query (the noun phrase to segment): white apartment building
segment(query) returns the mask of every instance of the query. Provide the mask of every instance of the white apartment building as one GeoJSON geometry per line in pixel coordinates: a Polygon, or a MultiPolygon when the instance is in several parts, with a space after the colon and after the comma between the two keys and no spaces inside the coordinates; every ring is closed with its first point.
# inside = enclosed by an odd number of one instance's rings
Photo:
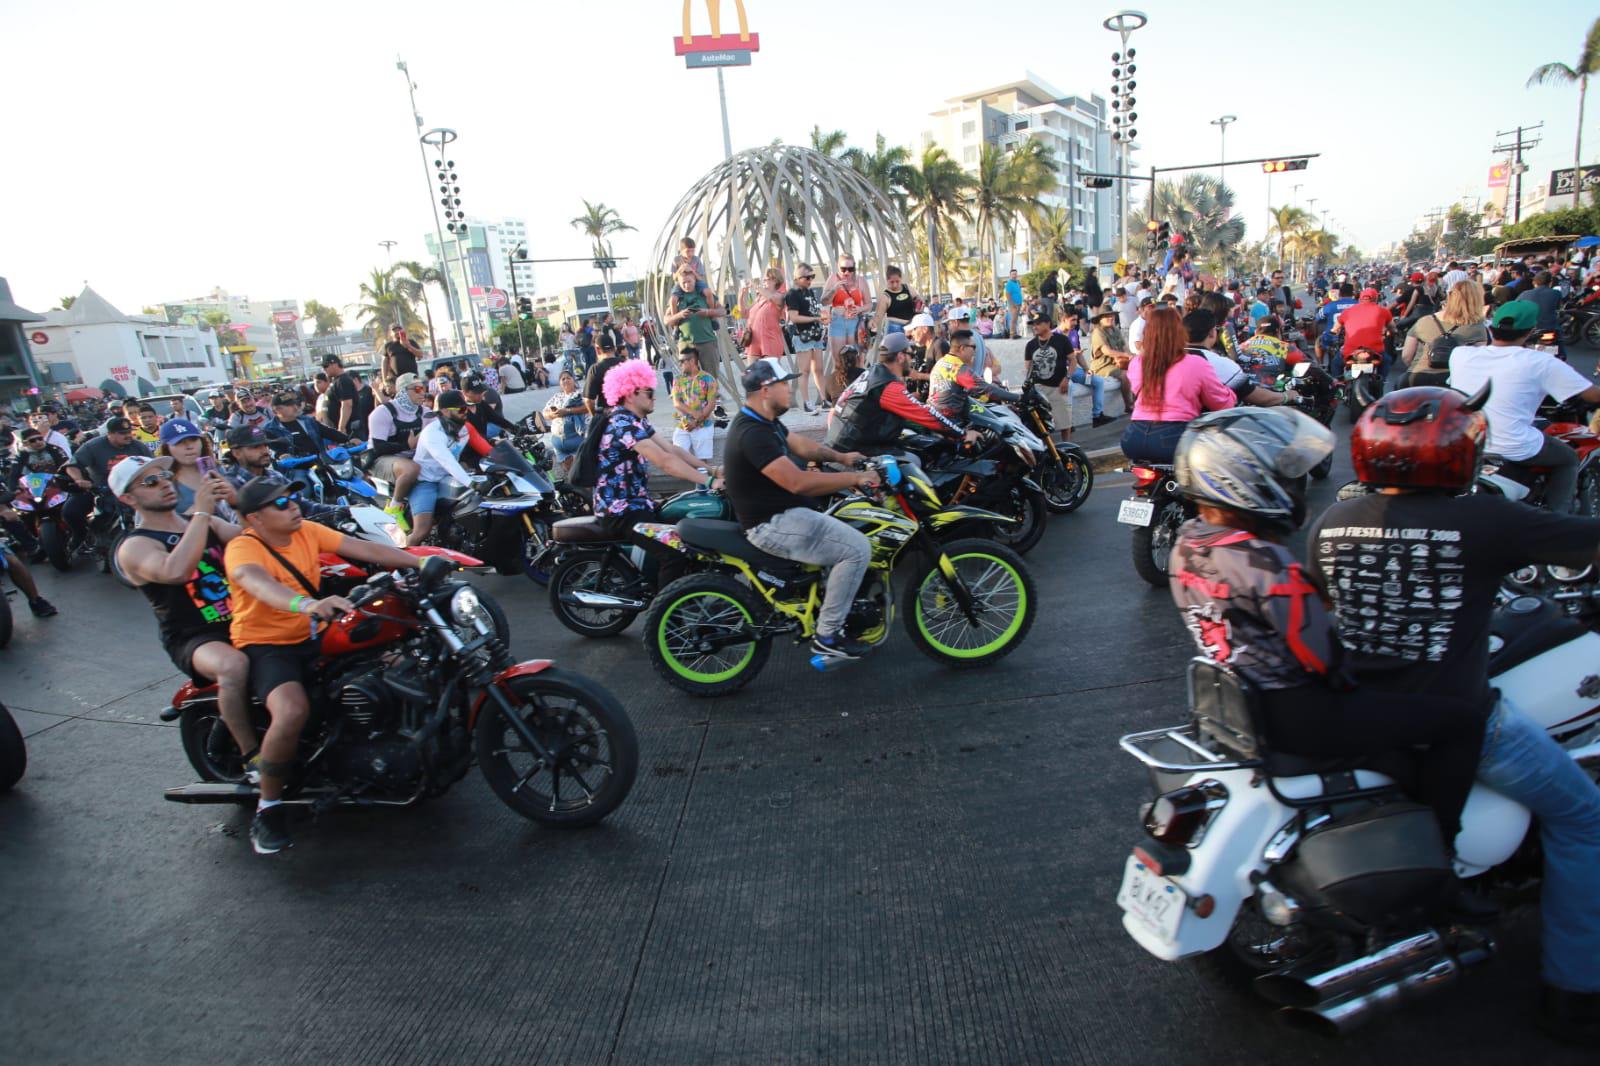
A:
{"type": "Polygon", "coordinates": [[[144,396],[228,381],[231,375],[229,356],[220,350],[215,332],[187,322],[174,323],[159,315],[125,315],[96,292],[87,286],[75,299],[71,308],[48,311],[43,322],[28,322],[26,328],[33,359],[54,386],[89,385],[123,396],[144,396]]]}
{"type": "Polygon", "coordinates": [[[299,302],[295,300],[252,300],[247,296],[233,294],[215,287],[210,293],[184,300],[164,302],[161,306],[168,321],[202,322],[208,312],[219,311],[226,313],[242,342],[229,349],[234,355],[244,357],[237,372],[246,376],[252,367],[281,367],[283,372],[293,373],[305,371],[309,366],[299,302]]]}

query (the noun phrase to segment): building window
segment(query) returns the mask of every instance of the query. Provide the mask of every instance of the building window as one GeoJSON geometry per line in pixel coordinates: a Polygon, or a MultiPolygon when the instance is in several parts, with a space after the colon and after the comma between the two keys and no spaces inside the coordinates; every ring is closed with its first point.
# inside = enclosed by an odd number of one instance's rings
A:
{"type": "Polygon", "coordinates": [[[1018,131],[1030,129],[1030,121],[1025,119],[1017,121],[1015,128],[1018,131]]]}
{"type": "Polygon", "coordinates": [[[963,159],[966,164],[972,164],[976,163],[978,154],[976,146],[967,146],[963,152],[963,159]]]}
{"type": "Polygon", "coordinates": [[[970,138],[975,134],[976,128],[976,124],[974,120],[969,120],[962,123],[961,133],[963,138],[970,138]]]}

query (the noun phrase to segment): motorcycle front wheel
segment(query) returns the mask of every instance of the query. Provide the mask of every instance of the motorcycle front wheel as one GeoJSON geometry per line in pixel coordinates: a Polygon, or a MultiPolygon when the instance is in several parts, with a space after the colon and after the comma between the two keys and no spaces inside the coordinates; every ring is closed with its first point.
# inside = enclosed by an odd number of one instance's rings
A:
{"type": "Polygon", "coordinates": [[[1334,456],[1331,452],[1328,456],[1309,471],[1310,476],[1314,479],[1319,480],[1323,480],[1327,478],[1331,472],[1334,456]]]}
{"type": "Polygon", "coordinates": [[[59,571],[70,571],[71,563],[67,534],[57,521],[48,520],[40,523],[39,536],[40,545],[51,565],[59,571]]]}
{"type": "Polygon", "coordinates": [[[1166,588],[1168,584],[1168,562],[1178,529],[1184,520],[1184,508],[1176,501],[1170,499],[1154,517],[1148,526],[1134,528],[1131,537],[1131,549],[1133,565],[1139,576],[1154,587],[1166,588]]]}
{"type": "Polygon", "coordinates": [[[1019,647],[1031,627],[1038,599],[1029,569],[1016,552],[983,538],[968,538],[950,542],[941,549],[975,608],[971,617],[963,610],[959,597],[937,559],[929,560],[905,590],[902,608],[905,627],[914,644],[927,656],[952,667],[969,668],[990,664],[1019,647]]]}
{"type": "Polygon", "coordinates": [[[738,581],[724,575],[701,573],[678,579],[659,591],[645,617],[644,637],[647,653],[657,674],[679,690],[701,697],[727,695],[745,686],[760,672],[770,652],[770,640],[759,637],[737,638],[754,630],[763,612],[757,596],[738,581]]]}
{"type": "Polygon", "coordinates": [[[1075,511],[1088,499],[1093,488],[1094,472],[1085,452],[1075,444],[1056,444],[1059,458],[1048,462],[1040,471],[1039,476],[1044,492],[1045,503],[1051,514],[1066,514],[1075,511]]]}
{"type": "Polygon", "coordinates": [[[583,591],[620,596],[627,592],[638,592],[642,579],[635,567],[616,553],[599,550],[580,550],[564,555],[551,573],[548,586],[551,607],[556,619],[568,629],[584,637],[599,638],[616,635],[628,627],[638,612],[626,609],[582,606],[573,597],[576,592],[583,591]]]}
{"type": "Polygon", "coordinates": [[[558,669],[513,678],[504,684],[519,720],[538,740],[545,752],[542,756],[507,719],[508,711],[493,699],[485,702],[474,729],[475,753],[483,775],[498,798],[519,815],[547,827],[580,828],[600,822],[621,804],[630,792],[637,774],[638,744],[631,721],[623,705],[601,685],[581,675],[558,669]]]}
{"type": "Polygon", "coordinates": [[[1584,343],[1593,347],[1600,347],[1600,316],[1590,317],[1583,330],[1584,343]]]}
{"type": "Polygon", "coordinates": [[[27,762],[25,743],[19,727],[5,706],[0,703],[0,792],[7,791],[17,783],[25,773],[27,762]]]}

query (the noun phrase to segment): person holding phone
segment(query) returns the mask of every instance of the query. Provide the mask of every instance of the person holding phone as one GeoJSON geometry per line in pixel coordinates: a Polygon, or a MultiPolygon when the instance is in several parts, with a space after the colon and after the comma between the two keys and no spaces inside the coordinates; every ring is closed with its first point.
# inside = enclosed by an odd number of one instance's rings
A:
{"type": "Polygon", "coordinates": [[[391,327],[391,339],[386,343],[382,360],[382,377],[388,381],[393,381],[403,374],[414,374],[418,372],[418,362],[421,357],[420,349],[410,340],[407,330],[398,324],[391,327]]]}
{"type": "Polygon", "coordinates": [[[156,457],[170,457],[173,461],[173,486],[177,494],[176,515],[186,518],[193,512],[197,495],[203,486],[214,481],[219,484],[216,516],[231,523],[234,517],[230,505],[235,495],[233,488],[222,476],[210,440],[194,423],[184,419],[171,419],[161,425],[156,457]]]}

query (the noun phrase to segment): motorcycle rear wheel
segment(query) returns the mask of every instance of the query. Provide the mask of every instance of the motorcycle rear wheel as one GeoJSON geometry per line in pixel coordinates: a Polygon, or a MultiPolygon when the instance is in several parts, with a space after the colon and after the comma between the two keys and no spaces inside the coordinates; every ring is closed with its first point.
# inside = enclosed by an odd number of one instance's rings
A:
{"type": "Polygon", "coordinates": [[[184,752],[191,765],[202,781],[236,783],[244,781],[243,756],[231,734],[222,723],[217,703],[213,700],[187,707],[179,717],[179,732],[184,752]]]}
{"type": "Polygon", "coordinates": [[[628,628],[638,612],[616,608],[590,608],[565,602],[562,598],[580,590],[616,595],[619,589],[636,584],[637,571],[612,553],[586,549],[565,554],[551,573],[548,585],[549,598],[553,614],[563,626],[583,637],[601,638],[615,635],[628,628]]]}
{"type": "Polygon", "coordinates": [[[52,566],[59,571],[65,572],[71,569],[71,554],[69,550],[67,534],[56,521],[45,521],[40,524],[39,539],[41,547],[52,566]]]}
{"type": "Polygon", "coordinates": [[[771,651],[771,639],[759,638],[706,651],[699,650],[697,641],[730,635],[742,629],[754,629],[763,612],[758,597],[741,583],[724,575],[703,572],[676,580],[658,592],[645,616],[644,641],[654,671],[671,685],[692,695],[703,697],[726,695],[746,686],[761,670],[771,651]]]}
{"type": "Polygon", "coordinates": [[[1066,514],[1075,511],[1090,497],[1094,482],[1094,471],[1082,449],[1075,445],[1058,444],[1059,460],[1052,460],[1041,469],[1040,477],[1048,510],[1053,514],[1066,514]]]}
{"type": "Polygon", "coordinates": [[[1132,562],[1138,575],[1152,586],[1165,589],[1168,584],[1168,561],[1178,528],[1184,520],[1183,508],[1178,502],[1169,500],[1153,518],[1149,526],[1133,528],[1131,539],[1132,562]]]}
{"type": "Polygon", "coordinates": [[[1600,347],[1600,316],[1591,317],[1583,329],[1583,339],[1585,344],[1594,347],[1600,347]]]}
{"type": "Polygon", "coordinates": [[[945,543],[943,553],[983,613],[976,624],[965,616],[936,559],[928,561],[903,593],[902,614],[906,631],[919,650],[938,662],[961,669],[991,664],[1020,646],[1032,625],[1038,597],[1026,564],[1016,552],[983,538],[968,538],[945,543]]]}
{"type": "Polygon", "coordinates": [[[20,730],[7,708],[0,703],[0,792],[8,791],[24,776],[27,763],[26,746],[20,730]]]}
{"type": "Polygon", "coordinates": [[[498,798],[519,815],[544,826],[569,829],[590,826],[606,818],[628,796],[637,774],[638,744],[632,723],[623,705],[601,685],[581,675],[558,669],[550,669],[512,679],[505,684],[520,702],[516,712],[554,758],[551,765],[535,754],[505,718],[507,712],[493,699],[484,704],[473,733],[479,768],[498,798]]]}
{"type": "Polygon", "coordinates": [[[1279,972],[1304,963],[1310,959],[1330,954],[1335,946],[1332,936],[1299,923],[1286,927],[1273,926],[1262,916],[1256,898],[1244,900],[1223,944],[1202,956],[1208,965],[1226,981],[1244,987],[1263,975],[1279,972]]]}
{"type": "Polygon", "coordinates": [[[1026,553],[1039,543],[1048,520],[1049,512],[1043,492],[1018,485],[1010,498],[1003,500],[997,510],[1001,513],[1021,520],[1019,525],[1004,524],[996,526],[994,537],[996,541],[1019,553],[1026,553]]]}

